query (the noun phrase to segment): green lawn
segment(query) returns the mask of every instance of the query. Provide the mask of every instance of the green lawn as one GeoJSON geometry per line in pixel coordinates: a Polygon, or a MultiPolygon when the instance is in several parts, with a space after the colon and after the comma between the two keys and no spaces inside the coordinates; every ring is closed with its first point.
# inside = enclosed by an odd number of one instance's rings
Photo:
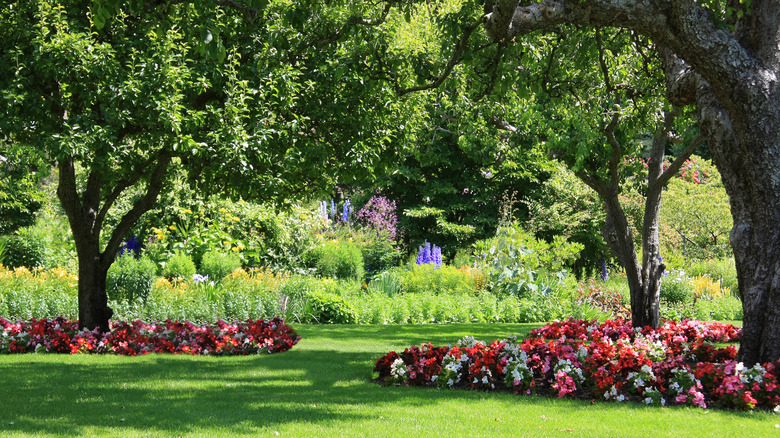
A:
{"type": "Polygon", "coordinates": [[[295,325],[303,340],[289,352],[267,356],[221,358],[160,355],[137,357],[36,355],[0,356],[0,436],[147,436],[158,437],[195,436],[382,436],[424,437],[437,436],[674,436],[718,437],[733,436],[780,436],[780,416],[768,413],[748,413],[682,408],[650,408],[635,404],[595,403],[469,391],[377,386],[371,382],[373,363],[381,354],[430,340],[436,345],[448,344],[469,333],[484,341],[527,332],[535,325],[332,326],[295,325]]]}

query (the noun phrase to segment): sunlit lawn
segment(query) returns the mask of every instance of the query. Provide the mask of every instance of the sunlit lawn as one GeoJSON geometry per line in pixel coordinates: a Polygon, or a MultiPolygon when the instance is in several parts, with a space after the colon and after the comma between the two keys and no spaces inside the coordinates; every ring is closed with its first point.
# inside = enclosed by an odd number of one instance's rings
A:
{"type": "Polygon", "coordinates": [[[373,363],[382,354],[430,340],[436,345],[450,344],[467,333],[485,341],[528,332],[534,325],[497,325],[353,326],[295,326],[303,340],[289,352],[266,356],[236,357],[201,357],[157,355],[138,357],[37,355],[0,356],[0,436],[302,436],[401,436],[405,437],[456,436],[714,436],[780,436],[780,416],[768,413],[746,413],[686,408],[652,408],[639,405],[553,399],[497,393],[378,386],[371,382],[373,363]]]}

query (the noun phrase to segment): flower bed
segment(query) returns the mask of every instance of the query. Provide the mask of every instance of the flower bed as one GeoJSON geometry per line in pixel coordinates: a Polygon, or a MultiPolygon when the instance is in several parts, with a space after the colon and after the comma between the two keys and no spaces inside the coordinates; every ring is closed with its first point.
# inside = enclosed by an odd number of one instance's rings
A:
{"type": "Polygon", "coordinates": [[[562,397],[623,401],[631,400],[651,405],[681,404],[706,408],[710,406],[748,410],[758,408],[780,410],[780,388],[778,384],[780,361],[747,368],[735,360],[738,352],[734,345],[720,348],[713,344],[739,341],[740,329],[728,324],[693,321],[667,322],[656,331],[648,327],[639,329],[631,327],[630,321],[614,320],[601,324],[579,320],[550,323],[532,331],[526,339],[509,338],[488,344],[469,337],[461,339],[452,347],[435,347],[429,343],[405,349],[403,353],[390,352],[377,361],[374,369],[382,383],[482,390],[507,389],[517,394],[552,394],[562,397]]]}
{"type": "Polygon", "coordinates": [[[109,353],[132,356],[150,353],[165,353],[203,355],[241,355],[283,352],[293,347],[300,339],[296,332],[278,317],[268,321],[251,319],[231,324],[220,321],[214,324],[196,325],[192,323],[167,320],[148,324],[141,321],[123,322],[112,322],[110,331],[106,333],[78,329],[78,321],[69,321],[61,316],[52,320],[34,319],[12,323],[0,317],[0,353],[21,353],[44,352],[72,354],[80,353],[103,354],[109,353]]]}

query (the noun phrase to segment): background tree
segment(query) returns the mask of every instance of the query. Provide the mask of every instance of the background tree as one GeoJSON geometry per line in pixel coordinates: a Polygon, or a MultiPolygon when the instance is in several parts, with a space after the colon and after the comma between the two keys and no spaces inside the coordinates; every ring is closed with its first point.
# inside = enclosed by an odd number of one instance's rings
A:
{"type": "Polygon", "coordinates": [[[9,144],[0,140],[0,235],[9,234],[20,228],[32,225],[36,218],[35,214],[42,205],[45,199],[45,195],[39,187],[39,181],[50,173],[47,164],[38,154],[35,148],[26,148],[20,145],[9,144]]]}
{"type": "MultiPolygon", "coordinates": [[[[500,130],[508,132],[509,156],[521,163],[519,150],[547,150],[551,156],[563,162],[603,200],[606,212],[604,239],[625,270],[631,294],[633,324],[659,326],[660,280],[665,267],[660,261],[658,226],[660,200],[663,188],[702,139],[687,140],[685,149],[667,169],[662,168],[669,141],[680,140],[674,131],[683,131],[686,124],[678,121],[680,110],[664,107],[661,64],[652,43],[634,32],[609,29],[581,29],[559,26],[554,34],[532,42],[500,41],[485,44],[471,34],[479,34],[482,17],[474,18],[474,11],[458,2],[441,2],[413,7],[414,17],[428,17],[427,23],[439,32],[415,24],[416,36],[422,42],[437,41],[428,45],[431,55],[427,66],[421,69],[417,57],[399,56],[391,49],[377,56],[377,75],[391,81],[400,95],[437,88],[464,90],[463,107],[478,106],[472,102],[487,98],[496,106],[486,118],[484,113],[469,129],[475,138],[501,140],[500,130]],[[641,261],[637,256],[632,229],[618,195],[630,188],[644,194],[641,261]],[[649,136],[649,174],[644,181],[639,180],[631,158],[641,158],[646,145],[639,139],[649,136]],[[457,45],[445,44],[451,31],[461,34],[457,45]],[[472,24],[452,27],[452,19],[472,24]]],[[[407,38],[411,32],[401,22],[390,40],[407,38]]],[[[475,145],[486,144],[491,140],[476,140],[475,145]]],[[[499,148],[493,146],[489,151],[498,154],[499,148]]]]}
{"type": "Polygon", "coordinates": [[[175,163],[188,171],[188,181],[203,191],[278,201],[325,188],[342,178],[369,175],[379,167],[381,155],[393,152],[389,147],[397,129],[393,116],[403,108],[383,99],[382,84],[361,85],[355,76],[344,76],[343,66],[360,61],[361,50],[334,43],[327,20],[361,13],[349,8],[323,10],[291,6],[285,2],[246,4],[218,1],[194,2],[122,2],[114,0],[80,3],[51,1],[10,3],[0,11],[0,27],[6,30],[0,49],[0,133],[8,142],[34,145],[59,169],[58,195],[73,232],[79,263],[79,319],[82,327],[107,329],[110,316],[105,288],[106,275],[127,233],[144,212],[152,208],[175,163]],[[105,219],[124,193],[135,190],[136,195],[112,226],[105,219]],[[372,101],[359,99],[372,87],[372,101]],[[333,116],[349,112],[350,117],[333,116]]]}

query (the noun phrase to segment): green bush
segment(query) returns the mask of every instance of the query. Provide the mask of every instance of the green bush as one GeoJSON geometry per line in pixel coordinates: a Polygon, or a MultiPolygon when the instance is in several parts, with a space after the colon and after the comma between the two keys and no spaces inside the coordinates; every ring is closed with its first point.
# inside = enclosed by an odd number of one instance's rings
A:
{"type": "Polygon", "coordinates": [[[229,253],[222,253],[210,250],[204,254],[201,262],[200,273],[209,277],[210,280],[218,282],[237,269],[241,268],[241,260],[237,255],[229,253]]]}
{"type": "Polygon", "coordinates": [[[171,279],[182,279],[191,280],[196,271],[195,265],[191,257],[184,253],[176,251],[169,259],[166,263],[161,274],[166,278],[171,279]]]}
{"type": "Polygon", "coordinates": [[[16,235],[9,236],[5,242],[5,247],[3,253],[3,264],[9,267],[21,267],[34,268],[47,266],[47,249],[43,240],[39,234],[29,229],[23,229],[18,231],[16,235]]]}
{"type": "Polygon", "coordinates": [[[361,250],[366,271],[369,279],[373,279],[377,275],[386,270],[399,264],[402,255],[393,242],[385,236],[379,235],[366,241],[361,246],[361,250]]]}
{"type": "Polygon", "coordinates": [[[722,297],[711,299],[701,299],[697,300],[694,306],[696,318],[702,320],[715,320],[722,321],[743,320],[743,312],[742,303],[738,298],[732,297],[722,297]]]}
{"type": "Polygon", "coordinates": [[[324,323],[352,324],[356,322],[356,313],[352,305],[345,298],[335,294],[320,291],[316,291],[309,294],[307,317],[307,322],[324,323]]]}
{"type": "Polygon", "coordinates": [[[569,242],[557,235],[551,243],[538,239],[515,223],[513,224],[498,228],[495,237],[474,243],[474,252],[479,264],[488,275],[488,288],[497,294],[511,295],[521,298],[529,294],[538,293],[548,294],[563,288],[574,288],[574,283],[566,268],[573,263],[582,248],[582,244],[569,242]]]}
{"type": "Polygon", "coordinates": [[[307,256],[309,263],[309,267],[314,269],[320,276],[361,281],[365,273],[362,253],[359,247],[353,243],[349,242],[329,241],[317,246],[311,250],[307,256]]]}
{"type": "Polygon", "coordinates": [[[109,298],[115,301],[126,301],[130,302],[137,301],[145,302],[152,288],[156,274],[156,265],[149,258],[144,256],[137,259],[130,254],[126,254],[118,257],[109,269],[106,282],[106,287],[109,298]]]}
{"type": "Polygon", "coordinates": [[[448,265],[443,265],[439,267],[429,263],[429,264],[418,265],[414,264],[404,269],[394,270],[388,271],[400,273],[403,291],[408,294],[419,294],[429,292],[436,295],[475,295],[477,291],[475,278],[468,272],[460,270],[448,265]]]}
{"type": "Polygon", "coordinates": [[[691,276],[708,276],[715,281],[720,281],[721,287],[728,288],[733,296],[739,296],[739,291],[735,263],[733,257],[730,258],[710,259],[694,261],[689,263],[686,269],[691,276]]]}
{"type": "Polygon", "coordinates": [[[693,289],[690,277],[683,270],[673,269],[669,271],[668,275],[662,278],[660,297],[662,301],[671,304],[688,304],[693,302],[693,289]]]}
{"type": "Polygon", "coordinates": [[[396,271],[386,271],[381,273],[377,276],[370,280],[368,287],[369,291],[373,292],[382,293],[390,297],[398,294],[403,291],[403,285],[401,275],[396,271]]]}

